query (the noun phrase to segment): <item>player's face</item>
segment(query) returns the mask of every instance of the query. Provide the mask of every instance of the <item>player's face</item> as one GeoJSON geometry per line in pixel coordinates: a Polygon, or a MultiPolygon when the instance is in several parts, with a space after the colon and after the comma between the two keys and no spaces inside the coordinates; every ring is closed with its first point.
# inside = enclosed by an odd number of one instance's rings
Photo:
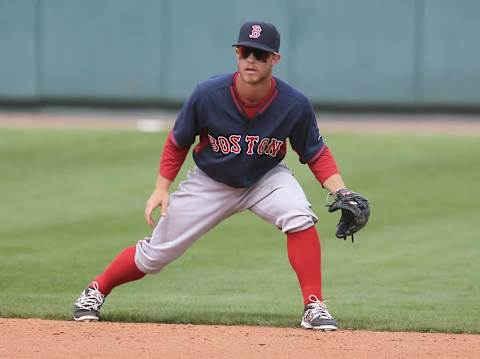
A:
{"type": "Polygon", "coordinates": [[[237,47],[236,51],[237,53],[237,61],[239,74],[244,82],[251,84],[256,84],[268,80],[268,82],[271,75],[273,67],[277,64],[280,59],[280,54],[275,53],[271,53],[257,49],[246,47],[237,47]]]}

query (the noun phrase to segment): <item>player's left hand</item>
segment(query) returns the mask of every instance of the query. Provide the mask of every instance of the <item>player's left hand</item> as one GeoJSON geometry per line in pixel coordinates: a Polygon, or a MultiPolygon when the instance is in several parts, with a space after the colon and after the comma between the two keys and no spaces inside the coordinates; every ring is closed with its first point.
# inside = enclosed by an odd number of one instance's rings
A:
{"type": "Polygon", "coordinates": [[[370,207],[367,198],[360,194],[346,189],[340,189],[335,192],[335,201],[327,207],[329,212],[334,212],[341,209],[342,213],[340,220],[337,226],[336,237],[346,239],[347,236],[352,236],[352,243],[353,241],[353,234],[357,232],[367,224],[370,214],[370,207]]]}
{"type": "Polygon", "coordinates": [[[146,203],[145,210],[145,218],[147,222],[151,227],[155,227],[156,223],[152,215],[155,208],[160,207],[162,217],[166,216],[168,204],[169,204],[169,194],[168,190],[160,190],[156,189],[149,198],[146,203]]]}

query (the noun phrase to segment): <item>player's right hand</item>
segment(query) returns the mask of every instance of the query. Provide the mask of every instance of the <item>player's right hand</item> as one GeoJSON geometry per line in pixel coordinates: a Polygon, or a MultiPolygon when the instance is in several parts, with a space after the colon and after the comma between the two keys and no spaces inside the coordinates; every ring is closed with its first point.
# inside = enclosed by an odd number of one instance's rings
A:
{"type": "Polygon", "coordinates": [[[151,227],[155,227],[156,223],[152,216],[153,212],[155,208],[160,207],[162,217],[166,216],[169,199],[169,194],[168,190],[163,190],[155,189],[155,190],[147,201],[145,208],[145,213],[144,213],[146,221],[151,227]]]}

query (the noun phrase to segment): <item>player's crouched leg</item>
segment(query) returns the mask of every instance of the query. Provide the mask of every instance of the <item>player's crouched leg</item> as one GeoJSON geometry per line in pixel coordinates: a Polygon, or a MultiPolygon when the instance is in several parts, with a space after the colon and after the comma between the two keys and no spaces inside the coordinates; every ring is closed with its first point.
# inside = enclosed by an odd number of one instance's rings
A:
{"type": "Polygon", "coordinates": [[[258,187],[259,192],[268,188],[271,192],[266,195],[261,193],[253,198],[259,200],[249,209],[268,222],[275,226],[287,235],[288,253],[290,262],[297,275],[304,299],[304,310],[300,326],[307,329],[328,330],[337,330],[337,324],[328,311],[322,300],[321,277],[321,253],[318,235],[313,225],[317,222],[317,217],[312,210],[303,190],[290,171],[284,165],[279,165],[264,178],[258,187]]]}

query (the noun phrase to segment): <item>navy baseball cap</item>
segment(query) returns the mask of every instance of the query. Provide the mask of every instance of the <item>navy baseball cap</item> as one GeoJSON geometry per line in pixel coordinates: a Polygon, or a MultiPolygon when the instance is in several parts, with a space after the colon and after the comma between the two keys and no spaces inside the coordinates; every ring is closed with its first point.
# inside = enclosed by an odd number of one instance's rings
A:
{"type": "Polygon", "coordinates": [[[237,43],[236,43],[231,46],[243,46],[260,49],[272,53],[278,53],[280,45],[280,34],[274,25],[270,23],[259,21],[250,21],[244,23],[241,28],[239,34],[237,43]]]}

